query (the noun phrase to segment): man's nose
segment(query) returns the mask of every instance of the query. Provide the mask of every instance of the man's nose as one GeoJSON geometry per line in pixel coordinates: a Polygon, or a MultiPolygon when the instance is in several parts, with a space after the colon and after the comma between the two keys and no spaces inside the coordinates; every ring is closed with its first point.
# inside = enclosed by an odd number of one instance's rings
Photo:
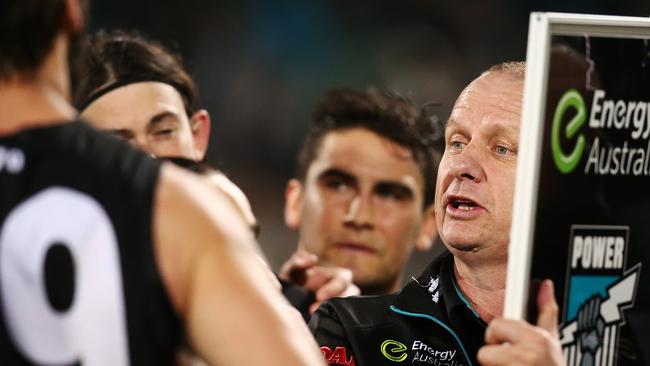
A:
{"type": "Polygon", "coordinates": [[[372,220],[372,205],[370,197],[366,197],[362,194],[358,194],[351,200],[348,206],[346,214],[344,218],[344,224],[355,229],[370,229],[373,227],[372,220]]]}
{"type": "Polygon", "coordinates": [[[485,173],[481,164],[480,163],[480,158],[477,152],[468,146],[450,163],[450,173],[458,180],[470,180],[477,183],[485,180],[485,173]]]}

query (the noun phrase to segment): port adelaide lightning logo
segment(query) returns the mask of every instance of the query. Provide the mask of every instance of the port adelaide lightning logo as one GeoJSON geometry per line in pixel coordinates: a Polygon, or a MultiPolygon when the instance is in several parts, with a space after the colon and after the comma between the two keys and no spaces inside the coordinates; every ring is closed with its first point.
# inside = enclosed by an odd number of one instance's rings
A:
{"type": "Polygon", "coordinates": [[[625,323],[625,310],[634,306],[635,297],[641,269],[641,263],[636,263],[628,268],[626,264],[629,230],[628,226],[598,226],[572,225],[571,230],[563,312],[563,322],[560,333],[560,340],[568,366],[615,366],[617,361],[618,340],[619,330],[625,323]]]}

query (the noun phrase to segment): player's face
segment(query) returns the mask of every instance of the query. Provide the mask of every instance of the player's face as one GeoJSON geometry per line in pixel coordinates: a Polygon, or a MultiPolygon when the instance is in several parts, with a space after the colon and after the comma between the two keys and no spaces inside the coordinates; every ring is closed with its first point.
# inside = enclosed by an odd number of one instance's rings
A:
{"type": "Polygon", "coordinates": [[[430,243],[420,235],[423,222],[428,219],[433,224],[430,210],[423,211],[423,178],[409,150],[365,129],[355,128],[328,133],[323,139],[316,158],[309,167],[304,184],[295,189],[300,193],[293,195],[288,193],[287,212],[294,211],[299,219],[292,226],[299,226],[301,247],[319,256],[323,264],[349,268],[353,273],[355,283],[366,293],[391,290],[400,285],[399,280],[401,270],[415,245],[423,245],[425,249],[430,243]]]}
{"type": "Polygon", "coordinates": [[[491,73],[472,82],[461,94],[453,108],[445,134],[446,148],[439,167],[436,190],[435,216],[440,236],[450,250],[456,254],[468,251],[490,253],[488,258],[507,259],[507,247],[511,222],[523,87],[523,82],[501,74],[491,73]]]}
{"type": "Polygon", "coordinates": [[[80,116],[99,129],[110,131],[127,140],[137,147],[154,155],[162,157],[168,156],[181,157],[194,160],[200,159],[202,154],[196,147],[190,121],[186,113],[182,98],[175,88],[167,84],[158,82],[141,82],[127,85],[116,89],[102,96],[89,105],[80,116]]]}

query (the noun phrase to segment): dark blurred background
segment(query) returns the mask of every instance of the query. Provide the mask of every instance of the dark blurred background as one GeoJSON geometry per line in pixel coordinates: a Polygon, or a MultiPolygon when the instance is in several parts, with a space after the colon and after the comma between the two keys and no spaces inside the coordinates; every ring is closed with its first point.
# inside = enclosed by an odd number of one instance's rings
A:
{"type": "MultiPolygon", "coordinates": [[[[419,0],[241,0],[228,2],[213,0],[105,0],[93,2],[91,29],[112,28],[137,29],[180,53],[199,86],[202,106],[208,109],[213,119],[212,134],[207,160],[223,169],[248,195],[262,227],[260,243],[275,270],[296,247],[297,234],[284,227],[283,212],[285,183],[292,175],[297,151],[308,126],[312,109],[327,89],[340,86],[389,88],[409,97],[419,103],[435,101],[442,103],[435,112],[445,120],[456,97],[463,87],[490,65],[507,60],[525,59],[529,12],[534,11],[549,11],[648,17],[650,13],[650,0],[550,0],[546,1],[500,0],[429,1],[419,0]]],[[[417,274],[432,257],[433,253],[416,255],[411,262],[406,278],[417,274]]]]}

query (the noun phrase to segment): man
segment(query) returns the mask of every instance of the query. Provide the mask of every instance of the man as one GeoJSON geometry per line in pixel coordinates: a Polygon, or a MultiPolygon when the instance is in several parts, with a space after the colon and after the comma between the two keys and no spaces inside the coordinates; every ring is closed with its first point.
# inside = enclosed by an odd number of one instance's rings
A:
{"type": "Polygon", "coordinates": [[[537,325],[500,318],[503,308],[509,235],[512,209],[524,73],[524,63],[505,63],[492,68],[475,80],[461,93],[454,106],[445,130],[445,151],[439,166],[435,199],[435,213],[439,235],[449,251],[433,261],[420,277],[409,284],[399,294],[366,298],[337,299],[323,306],[315,313],[310,325],[329,364],[354,365],[389,365],[408,360],[408,364],[461,365],[557,365],[563,362],[557,334],[557,306],[550,281],[545,281],[540,289],[537,301],[539,316],[537,325]]]}
{"type": "Polygon", "coordinates": [[[202,160],[207,150],[211,123],[209,114],[206,110],[197,108],[196,101],[198,93],[195,83],[183,67],[180,57],[164,48],[161,44],[144,38],[135,33],[114,30],[113,32],[101,32],[89,37],[84,58],[75,73],[77,81],[74,96],[75,104],[81,112],[81,117],[93,124],[96,128],[109,131],[127,140],[137,147],[158,157],[182,157],[197,161],[202,160]]]}
{"type": "Polygon", "coordinates": [[[309,269],[314,263],[349,268],[353,273],[353,281],[364,294],[384,294],[400,289],[403,269],[413,249],[425,251],[431,247],[435,234],[435,224],[433,215],[434,175],[436,168],[435,126],[408,100],[393,94],[376,91],[360,92],[348,89],[330,91],[314,113],[313,124],[300,152],[296,178],[289,181],[286,191],[285,221],[289,228],[299,230],[298,253],[281,269],[281,276],[289,278],[309,269]]]}
{"type": "MultiPolygon", "coordinates": [[[[185,70],[180,57],[158,43],[134,32],[116,31],[107,32],[103,31],[89,38],[85,60],[77,72],[78,86],[75,93],[75,103],[81,111],[81,116],[97,128],[111,132],[123,138],[139,148],[157,157],[177,157],[198,161],[204,158],[208,145],[211,121],[209,113],[204,109],[197,108],[197,89],[195,83],[185,70]]],[[[303,283],[305,289],[288,282],[283,282],[283,291],[292,304],[300,310],[305,320],[310,318],[309,308],[315,310],[321,302],[314,302],[313,291],[320,300],[336,296],[356,295],[360,292],[351,282],[352,274],[345,269],[314,266],[303,283]]],[[[217,182],[225,193],[239,205],[241,211],[246,212],[247,220],[257,228],[257,223],[246,197],[242,191],[222,174],[216,174],[220,178],[217,182]]]]}
{"type": "Polygon", "coordinates": [[[307,330],[265,276],[265,269],[256,261],[254,240],[229,201],[191,174],[167,164],[162,164],[80,123],[65,123],[74,119],[77,112],[69,105],[68,55],[85,19],[79,0],[18,0],[0,2],[0,122],[0,146],[3,153],[0,175],[0,359],[2,364],[171,364],[183,331],[190,346],[211,364],[323,364],[307,330]]]}

